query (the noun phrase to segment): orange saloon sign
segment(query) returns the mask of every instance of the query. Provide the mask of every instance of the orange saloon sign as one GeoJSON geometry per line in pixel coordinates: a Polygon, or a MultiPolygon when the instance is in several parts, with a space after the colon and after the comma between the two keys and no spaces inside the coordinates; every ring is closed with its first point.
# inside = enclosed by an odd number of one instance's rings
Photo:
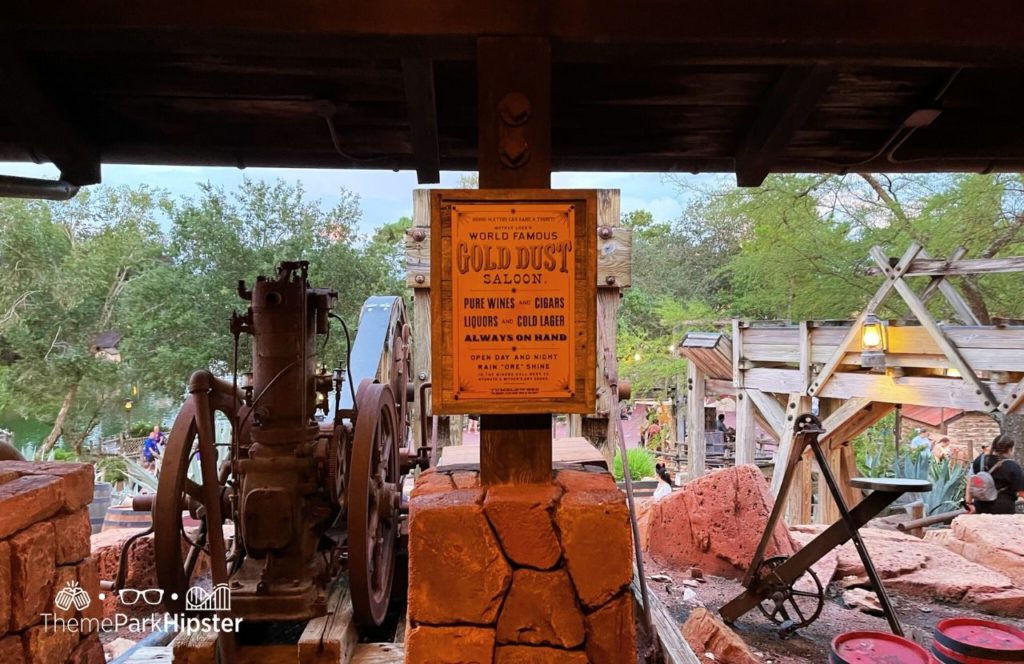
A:
{"type": "Polygon", "coordinates": [[[596,211],[593,197],[577,191],[449,192],[434,192],[431,237],[441,239],[432,243],[432,283],[441,286],[439,297],[432,300],[434,340],[433,399],[435,413],[514,413],[591,412],[594,405],[594,307],[596,283],[595,228],[596,211]]]}

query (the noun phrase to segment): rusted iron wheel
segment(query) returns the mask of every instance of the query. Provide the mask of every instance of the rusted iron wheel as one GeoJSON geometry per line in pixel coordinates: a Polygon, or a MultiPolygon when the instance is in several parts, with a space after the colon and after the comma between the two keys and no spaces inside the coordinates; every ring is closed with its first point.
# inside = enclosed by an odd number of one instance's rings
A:
{"type": "Polygon", "coordinates": [[[400,499],[399,456],[399,425],[394,396],[390,386],[367,382],[359,386],[357,397],[358,405],[347,491],[348,572],[355,620],[361,627],[376,627],[383,622],[387,611],[394,574],[395,553],[398,535],[400,499]]]}
{"type": "Polygon", "coordinates": [[[190,381],[190,394],[175,421],[165,448],[154,508],[153,518],[157,579],[164,592],[164,602],[167,609],[176,613],[185,612],[185,597],[201,554],[207,554],[211,563],[211,576],[214,585],[227,583],[229,554],[226,549],[223,524],[229,515],[225,513],[225,486],[230,467],[227,462],[218,470],[214,422],[214,412],[222,412],[235,425],[234,404],[229,396],[216,388],[219,382],[209,372],[202,371],[195,373],[190,381]],[[186,510],[200,521],[197,534],[186,533],[181,514],[186,510]],[[199,462],[199,473],[190,475],[190,468],[197,457],[199,462]]]}
{"type": "Polygon", "coordinates": [[[807,626],[817,619],[823,609],[824,601],[824,589],[814,570],[808,569],[794,584],[785,583],[774,571],[787,560],[787,556],[776,556],[764,560],[758,569],[759,587],[764,598],[757,606],[762,614],[775,624],[781,625],[787,633],[807,626]]]}

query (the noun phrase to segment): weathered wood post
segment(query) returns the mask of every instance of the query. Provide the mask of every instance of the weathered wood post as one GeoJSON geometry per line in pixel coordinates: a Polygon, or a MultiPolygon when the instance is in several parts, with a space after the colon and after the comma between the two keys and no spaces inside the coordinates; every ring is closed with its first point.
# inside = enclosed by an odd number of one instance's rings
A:
{"type": "Polygon", "coordinates": [[[692,479],[703,475],[705,471],[705,451],[706,453],[704,414],[705,384],[705,373],[691,360],[688,364],[687,431],[688,459],[688,477],[692,479]]]}
{"type": "Polygon", "coordinates": [[[598,193],[592,190],[550,190],[550,46],[544,38],[482,38],[478,42],[479,142],[480,190],[430,190],[430,350],[433,412],[444,415],[481,414],[480,463],[438,468],[421,474],[411,495],[409,529],[409,626],[405,660],[411,664],[446,661],[585,661],[611,664],[635,659],[630,521],[623,496],[609,473],[588,471],[581,466],[552,468],[552,413],[592,414],[597,400],[597,309],[598,193]]]}

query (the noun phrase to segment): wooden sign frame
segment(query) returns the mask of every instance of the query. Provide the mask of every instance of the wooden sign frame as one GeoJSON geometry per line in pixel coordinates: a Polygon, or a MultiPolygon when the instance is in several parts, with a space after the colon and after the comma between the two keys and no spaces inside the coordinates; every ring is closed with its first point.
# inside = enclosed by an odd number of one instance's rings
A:
{"type": "Polygon", "coordinates": [[[431,190],[431,271],[432,407],[436,414],[510,414],[593,413],[596,395],[597,190],[516,190],[431,190]],[[475,281],[474,270],[459,271],[453,246],[453,231],[460,234],[462,252],[474,251],[479,271],[488,273],[488,279],[538,278],[540,298],[550,296],[542,286],[547,283],[563,300],[547,299],[552,309],[537,310],[527,302],[530,282],[506,283],[475,281]],[[571,239],[558,236],[557,247],[523,240],[536,228],[570,228],[571,239]],[[529,259],[531,247],[543,252],[545,263],[540,272],[517,272],[529,259]],[[513,317],[519,322],[521,316],[535,316],[539,326],[519,328],[519,323],[509,324],[513,317]],[[498,234],[482,239],[478,231],[492,223],[498,234]],[[565,267],[570,265],[571,283],[558,282],[565,267]],[[511,311],[491,308],[493,304],[514,305],[511,311]],[[481,335],[466,325],[482,325],[481,335]],[[543,342],[546,346],[541,356],[537,343],[543,342]],[[472,240],[467,229],[477,229],[472,240]],[[541,220],[535,228],[530,220],[541,220]],[[571,265],[564,260],[571,254],[571,265]]]}

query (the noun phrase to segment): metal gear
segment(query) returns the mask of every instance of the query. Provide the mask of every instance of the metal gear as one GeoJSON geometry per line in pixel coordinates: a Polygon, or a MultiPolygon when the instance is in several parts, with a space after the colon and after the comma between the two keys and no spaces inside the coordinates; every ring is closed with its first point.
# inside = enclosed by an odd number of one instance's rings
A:
{"type": "Polygon", "coordinates": [[[773,623],[781,625],[786,634],[811,624],[821,613],[824,603],[824,589],[816,574],[810,568],[798,580],[791,584],[785,582],[776,574],[776,570],[789,558],[785,556],[777,556],[763,560],[757,571],[758,585],[764,598],[758,605],[760,612],[773,623]]]}

